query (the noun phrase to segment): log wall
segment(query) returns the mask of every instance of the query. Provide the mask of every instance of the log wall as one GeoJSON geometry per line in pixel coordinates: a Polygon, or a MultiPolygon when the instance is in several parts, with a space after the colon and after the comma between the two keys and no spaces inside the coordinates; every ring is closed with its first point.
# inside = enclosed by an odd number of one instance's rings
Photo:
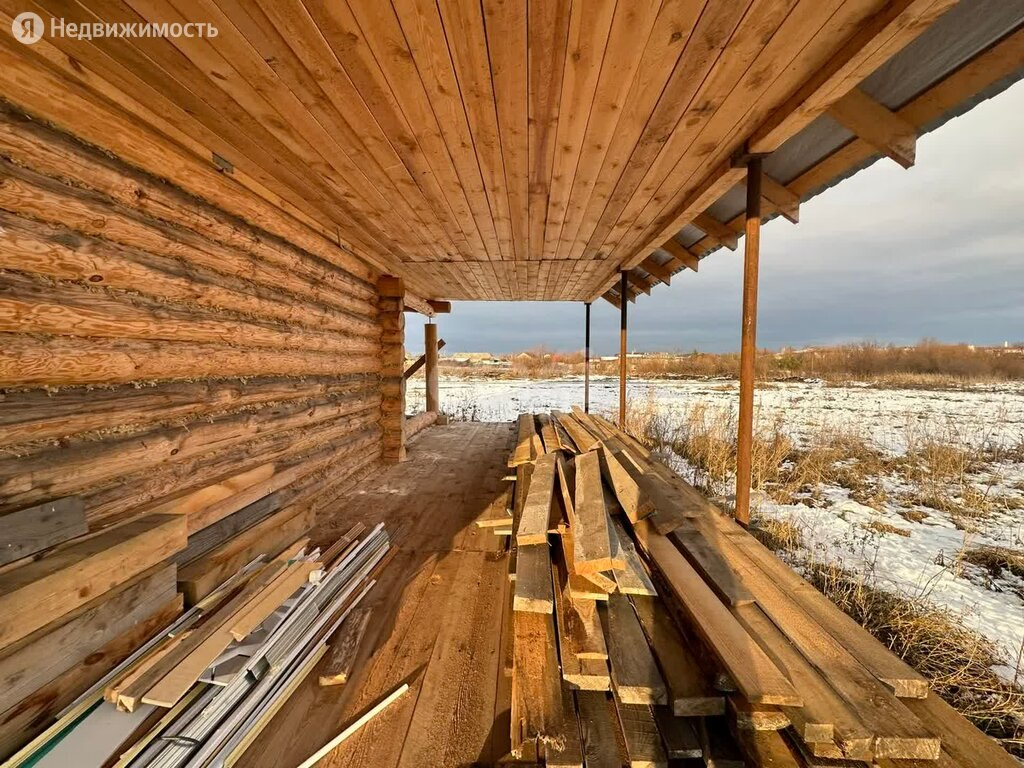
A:
{"type": "MultiPolygon", "coordinates": [[[[336,248],[330,259],[269,232],[288,230],[280,221],[257,226],[0,104],[0,546],[21,553],[11,531],[25,528],[26,513],[54,516],[50,502],[72,498],[72,509],[84,510],[86,534],[32,553],[0,560],[0,592],[29,595],[37,572],[65,587],[75,569],[53,571],[48,563],[83,561],[96,570],[96,587],[76,601],[55,601],[45,624],[24,637],[0,637],[0,670],[20,683],[0,703],[0,759],[47,726],[58,709],[182,610],[180,595],[167,602],[167,578],[182,591],[182,569],[219,582],[207,562],[233,573],[232,543],[244,535],[252,542],[237,555],[278,551],[333,505],[342,492],[403,453],[401,369],[402,359],[402,296],[381,294],[388,280],[336,248]],[[124,565],[144,543],[131,532],[139,520],[162,520],[169,514],[188,518],[159,549],[157,566],[138,555],[138,574],[124,565]],[[110,624],[124,602],[152,580],[155,567],[162,567],[159,600],[138,608],[130,627],[110,624]],[[87,544],[110,539],[127,554],[107,560],[87,544]],[[3,518],[16,513],[18,527],[3,518]]],[[[27,598],[9,611],[30,610],[27,598]]]]}

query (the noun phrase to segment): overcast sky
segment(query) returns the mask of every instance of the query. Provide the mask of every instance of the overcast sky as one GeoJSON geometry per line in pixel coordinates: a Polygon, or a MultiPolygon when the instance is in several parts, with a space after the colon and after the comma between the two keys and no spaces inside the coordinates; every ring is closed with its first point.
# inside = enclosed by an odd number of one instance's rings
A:
{"type": "MultiPolygon", "coordinates": [[[[763,347],[820,345],[862,340],[908,344],[926,338],[987,345],[1024,339],[1024,85],[1020,83],[918,141],[916,166],[906,171],[887,158],[802,206],[799,226],[777,218],[762,229],[758,344],[763,347]]],[[[688,271],[677,276],[671,287],[661,285],[629,307],[629,347],[636,351],[680,350],[733,351],[739,346],[742,240],[736,252],[721,250],[702,261],[699,275],[688,271]]],[[[542,345],[561,351],[583,346],[583,304],[564,303],[453,302],[453,314],[439,317],[447,354],[459,351],[485,351],[500,354],[542,345]]],[[[593,308],[593,344],[596,354],[613,354],[618,348],[618,311],[602,299],[593,308]]],[[[422,334],[410,314],[406,334],[408,349],[422,351],[422,334]]]]}

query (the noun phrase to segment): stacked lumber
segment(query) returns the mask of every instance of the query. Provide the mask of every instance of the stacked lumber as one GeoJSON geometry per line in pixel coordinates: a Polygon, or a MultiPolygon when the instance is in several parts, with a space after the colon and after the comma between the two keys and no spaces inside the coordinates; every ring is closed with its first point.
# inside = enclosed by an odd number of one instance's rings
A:
{"type": "Polygon", "coordinates": [[[329,649],[327,641],[336,636],[350,644],[349,616],[375,583],[374,574],[381,567],[391,544],[382,523],[362,537],[363,526],[358,524],[326,551],[307,552],[308,539],[300,540],[276,556],[261,554],[234,572],[195,605],[166,625],[61,710],[54,724],[12,757],[6,766],[35,765],[50,768],[67,765],[156,766],[234,766],[329,649]]]}
{"type": "Polygon", "coordinates": [[[513,510],[514,581],[511,738],[515,758],[562,766],[661,766],[676,758],[701,758],[708,766],[827,766],[896,768],[1013,767],[1011,757],[930,691],[926,679],[905,664],[750,535],[650,454],[645,446],[604,419],[573,409],[572,413],[520,417],[517,451],[536,433],[552,435],[550,452],[529,452],[529,463],[519,463],[513,510]]]}
{"type": "Polygon", "coordinates": [[[668,617],[647,567],[620,519],[622,508],[603,483],[601,458],[597,451],[578,452],[577,445],[587,444],[579,424],[559,414],[536,419],[530,414],[520,417],[517,442],[510,463],[518,469],[513,491],[510,543],[513,547],[512,676],[511,741],[515,758],[561,766],[667,765],[669,759],[701,756],[700,720],[725,715],[725,696],[711,687],[687,643],[668,617]]]}

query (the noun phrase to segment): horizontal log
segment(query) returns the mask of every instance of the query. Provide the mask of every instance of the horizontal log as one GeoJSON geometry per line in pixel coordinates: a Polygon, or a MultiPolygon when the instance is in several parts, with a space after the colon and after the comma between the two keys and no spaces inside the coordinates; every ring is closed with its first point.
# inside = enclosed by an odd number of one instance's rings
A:
{"type": "Polygon", "coordinates": [[[14,509],[57,497],[82,493],[126,474],[154,468],[164,463],[185,461],[212,451],[242,444],[258,436],[298,428],[307,429],[314,425],[358,413],[373,405],[373,396],[348,396],[335,401],[310,404],[298,403],[270,406],[256,412],[233,415],[207,423],[159,430],[135,435],[122,439],[58,449],[28,457],[18,457],[0,460],[0,509],[14,509]]]}
{"type": "Polygon", "coordinates": [[[407,441],[426,428],[432,425],[437,421],[438,413],[434,411],[420,413],[414,416],[406,418],[404,424],[404,436],[407,441]]]}
{"type": "Polygon", "coordinates": [[[246,350],[218,344],[175,343],[140,341],[87,340],[56,338],[41,339],[6,333],[0,337],[0,387],[66,386],[97,384],[109,385],[139,381],[255,376],[343,375],[378,372],[381,367],[380,355],[342,355],[282,350],[246,350]]]}
{"type": "MultiPolygon", "coordinates": [[[[257,228],[201,199],[82,144],[65,134],[6,108],[0,112],[0,142],[4,147],[4,153],[19,164],[51,177],[65,179],[108,195],[119,203],[152,217],[177,224],[224,245],[247,251],[256,257],[330,284],[336,281],[347,283],[350,290],[372,297],[376,271],[361,260],[332,246],[328,255],[323,242],[316,238],[316,247],[312,253],[300,249],[314,244],[314,237],[293,238],[299,247],[277,236],[257,228]]],[[[267,211],[254,214],[256,221],[271,219],[267,211]]],[[[224,179],[220,175],[210,172],[214,180],[224,179]]],[[[279,211],[272,218],[283,218],[279,211]]]]}
{"type": "Polygon", "coordinates": [[[175,382],[143,387],[123,385],[107,389],[77,387],[54,391],[30,390],[0,394],[0,448],[29,442],[68,438],[93,431],[116,429],[122,433],[145,427],[165,426],[269,403],[299,400],[323,400],[331,397],[371,393],[377,378],[357,375],[347,379],[329,378],[286,379],[282,378],[260,378],[238,381],[175,382]]]}
{"type": "Polygon", "coordinates": [[[202,238],[180,227],[148,218],[114,203],[98,193],[71,187],[12,164],[0,161],[0,208],[20,216],[63,225],[81,233],[167,257],[179,258],[231,276],[241,277],[286,291],[300,297],[344,310],[351,309],[353,297],[360,306],[366,299],[348,296],[339,290],[330,291],[300,278],[288,270],[255,260],[246,254],[202,238]]]}
{"type": "Polygon", "coordinates": [[[198,489],[268,462],[274,462],[279,472],[321,450],[332,450],[336,442],[359,436],[366,440],[365,446],[370,450],[381,442],[381,432],[377,422],[379,415],[373,408],[363,412],[316,428],[291,430],[263,437],[246,444],[181,463],[166,465],[157,471],[135,472],[120,479],[115,483],[96,490],[84,496],[87,517],[91,527],[108,525],[136,514],[143,509],[150,508],[184,492],[198,489]]]}
{"type": "Polygon", "coordinates": [[[0,268],[30,272],[56,279],[101,285],[120,290],[128,290],[151,297],[242,313],[248,317],[261,317],[309,327],[367,333],[379,331],[375,303],[370,300],[359,303],[354,300],[346,312],[308,302],[297,302],[288,294],[267,286],[228,276],[174,259],[151,254],[77,233],[63,226],[31,221],[0,210],[0,268]]]}
{"type": "Polygon", "coordinates": [[[317,352],[351,354],[371,354],[380,349],[379,335],[327,334],[284,326],[241,321],[205,310],[196,313],[126,295],[65,285],[58,287],[43,285],[25,276],[7,274],[0,290],[0,332],[17,333],[35,333],[92,338],[131,339],[203,343],[224,343],[232,346],[275,349],[301,349],[317,352]]]}

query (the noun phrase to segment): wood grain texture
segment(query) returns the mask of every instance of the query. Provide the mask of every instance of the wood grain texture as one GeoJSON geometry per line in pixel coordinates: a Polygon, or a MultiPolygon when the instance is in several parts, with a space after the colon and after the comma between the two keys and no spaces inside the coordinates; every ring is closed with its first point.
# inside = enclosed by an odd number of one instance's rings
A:
{"type": "Polygon", "coordinates": [[[77,497],[66,497],[17,511],[0,517],[0,566],[32,555],[88,532],[83,501],[77,497]]]}
{"type": "Polygon", "coordinates": [[[174,516],[154,515],[141,518],[59,550],[41,559],[0,575],[0,648],[5,647],[141,573],[184,548],[186,543],[185,520],[174,516]]]}

